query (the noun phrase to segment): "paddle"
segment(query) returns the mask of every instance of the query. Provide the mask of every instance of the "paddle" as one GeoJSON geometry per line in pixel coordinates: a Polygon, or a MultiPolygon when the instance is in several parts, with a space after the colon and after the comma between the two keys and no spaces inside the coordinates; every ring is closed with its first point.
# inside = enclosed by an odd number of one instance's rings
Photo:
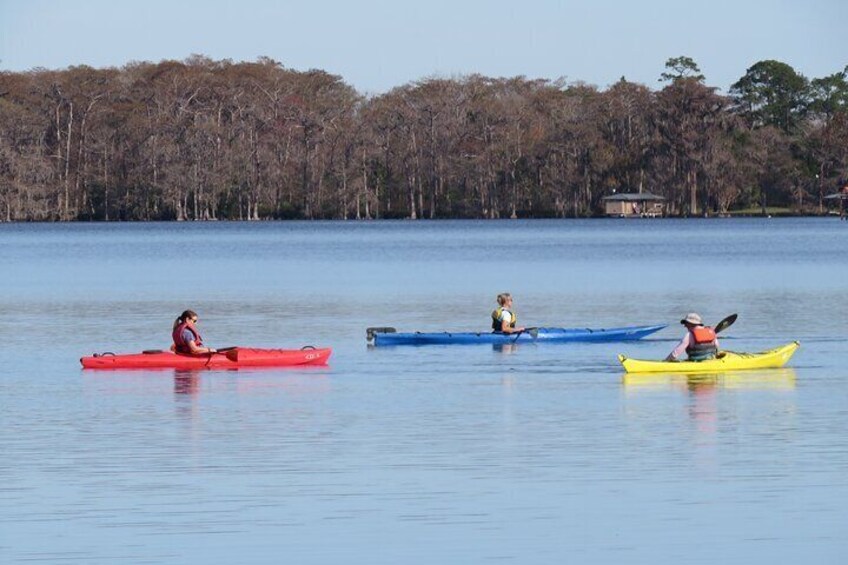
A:
{"type": "MultiPolygon", "coordinates": [[[[227,347],[216,349],[216,353],[222,353],[224,353],[235,350],[239,347],[237,346],[229,346],[227,347]]],[[[149,355],[165,353],[167,350],[143,350],[141,354],[149,355]]],[[[210,357],[215,354],[215,353],[202,353],[198,355],[210,355],[210,357]]],[[[110,353],[108,354],[115,355],[110,353]]],[[[173,352],[172,350],[169,351],[173,352]]]]}
{"type": "Polygon", "coordinates": [[[203,353],[200,355],[208,355],[210,360],[214,355],[219,354],[224,354],[232,352],[237,350],[240,346],[229,346],[227,347],[217,348],[214,353],[211,352],[207,353],[203,353]]]}
{"type": "MultiPolygon", "coordinates": [[[[156,350],[143,350],[142,354],[148,355],[164,353],[167,351],[165,350],[158,349],[156,350]]],[[[238,346],[230,346],[228,347],[220,348],[216,350],[216,353],[224,353],[238,348],[238,346]]],[[[206,354],[210,355],[214,355],[214,353],[205,353],[206,354]]],[[[202,353],[199,355],[203,355],[204,353],[202,353]]]]}
{"type": "MultiPolygon", "coordinates": [[[[717,334],[730,326],[737,320],[738,314],[735,313],[728,316],[719,322],[714,328],[715,333],[717,334]]],[[[721,359],[727,354],[723,351],[718,351],[716,354],[716,358],[721,359]]]]}
{"type": "Polygon", "coordinates": [[[537,327],[529,327],[517,332],[514,332],[515,336],[513,340],[515,342],[522,333],[529,333],[534,339],[538,338],[539,330],[537,327]]]}
{"type": "MultiPolygon", "coordinates": [[[[240,346],[227,346],[229,347],[217,348],[214,353],[210,352],[206,352],[197,354],[198,355],[209,355],[211,356],[220,353],[224,353],[235,350],[240,346]]],[[[142,353],[157,353],[161,351],[152,350],[150,351],[145,351],[142,353]]]]}
{"type": "Polygon", "coordinates": [[[715,333],[717,334],[731,326],[736,320],[739,315],[735,313],[728,316],[719,322],[714,328],[715,333]]]}

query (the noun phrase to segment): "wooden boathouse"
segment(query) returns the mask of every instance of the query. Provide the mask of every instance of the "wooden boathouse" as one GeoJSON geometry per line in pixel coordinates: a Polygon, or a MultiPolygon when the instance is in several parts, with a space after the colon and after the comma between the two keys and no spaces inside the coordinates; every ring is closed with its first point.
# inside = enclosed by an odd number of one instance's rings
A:
{"type": "Polygon", "coordinates": [[[623,193],[610,195],[603,198],[605,216],[613,217],[663,217],[665,209],[665,198],[648,192],[642,192],[640,193],[623,193]]]}

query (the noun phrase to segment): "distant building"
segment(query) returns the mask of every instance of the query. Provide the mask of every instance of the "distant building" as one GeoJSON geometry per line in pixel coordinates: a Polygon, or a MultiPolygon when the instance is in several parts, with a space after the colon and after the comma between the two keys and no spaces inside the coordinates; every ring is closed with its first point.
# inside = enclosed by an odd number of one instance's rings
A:
{"type": "Polygon", "coordinates": [[[848,212],[848,185],[846,185],[841,191],[824,197],[826,201],[827,200],[831,200],[838,201],[839,205],[839,214],[841,219],[846,219],[848,212]]]}
{"type": "Polygon", "coordinates": [[[624,193],[607,196],[602,199],[604,201],[605,215],[613,217],[662,217],[664,214],[665,198],[648,192],[640,193],[624,193]]]}

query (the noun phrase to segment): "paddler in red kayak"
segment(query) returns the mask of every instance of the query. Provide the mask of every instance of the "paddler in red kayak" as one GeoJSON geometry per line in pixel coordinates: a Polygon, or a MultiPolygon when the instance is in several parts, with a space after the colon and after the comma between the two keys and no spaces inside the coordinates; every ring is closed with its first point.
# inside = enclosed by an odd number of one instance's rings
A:
{"type": "Polygon", "coordinates": [[[177,353],[191,355],[201,355],[205,354],[216,353],[216,349],[203,346],[202,338],[195,325],[198,321],[198,316],[193,310],[186,310],[174,321],[172,332],[173,343],[172,350],[177,353]]]}
{"type": "Polygon", "coordinates": [[[524,327],[516,327],[516,317],[512,308],[513,300],[510,293],[502,293],[497,296],[497,302],[499,307],[492,312],[492,327],[493,331],[508,334],[526,331],[524,327]]]}
{"type": "Polygon", "coordinates": [[[717,356],[719,345],[715,330],[711,327],[704,325],[701,316],[696,313],[690,313],[679,322],[686,327],[687,331],[685,335],[665,360],[670,361],[677,361],[684,352],[688,355],[688,361],[699,361],[713,359],[717,356]]]}

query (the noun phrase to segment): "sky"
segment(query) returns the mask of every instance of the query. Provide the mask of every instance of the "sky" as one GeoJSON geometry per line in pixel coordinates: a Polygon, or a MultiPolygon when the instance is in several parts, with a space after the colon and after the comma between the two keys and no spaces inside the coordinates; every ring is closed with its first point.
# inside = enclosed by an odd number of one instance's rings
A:
{"type": "Polygon", "coordinates": [[[399,0],[277,0],[0,0],[0,71],[24,71],[36,68],[61,69],[69,66],[120,67],[132,61],[182,60],[193,54],[235,61],[253,61],[265,55],[292,70],[320,69],[339,76],[363,94],[379,94],[408,83],[432,77],[448,78],[475,73],[491,77],[564,78],[569,82],[584,82],[604,89],[622,77],[655,88],[668,58],[684,55],[695,59],[708,84],[725,91],[756,62],[768,59],[780,60],[811,79],[842,71],[848,63],[848,0],[582,0],[428,0],[422,3],[399,0]]]}

